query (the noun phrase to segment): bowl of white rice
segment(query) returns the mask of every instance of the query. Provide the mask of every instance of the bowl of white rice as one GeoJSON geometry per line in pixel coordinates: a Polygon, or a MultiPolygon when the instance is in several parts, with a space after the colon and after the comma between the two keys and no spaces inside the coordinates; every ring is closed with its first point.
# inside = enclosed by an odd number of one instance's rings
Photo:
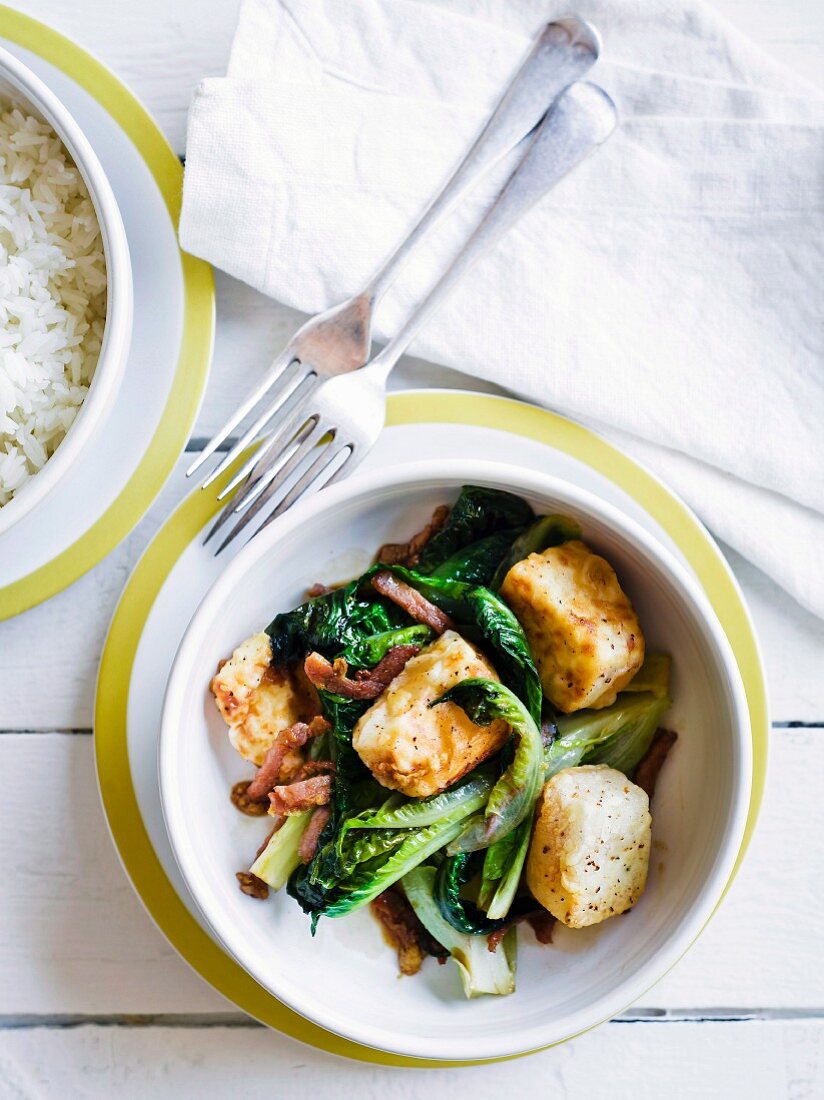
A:
{"type": "Polygon", "coordinates": [[[114,194],[99,161],[78,123],[47,86],[13,55],[0,48],[0,536],[37,505],[56,507],[58,498],[48,496],[86,448],[113,405],[127,357],[132,321],[132,278],[126,234],[114,194]]]}

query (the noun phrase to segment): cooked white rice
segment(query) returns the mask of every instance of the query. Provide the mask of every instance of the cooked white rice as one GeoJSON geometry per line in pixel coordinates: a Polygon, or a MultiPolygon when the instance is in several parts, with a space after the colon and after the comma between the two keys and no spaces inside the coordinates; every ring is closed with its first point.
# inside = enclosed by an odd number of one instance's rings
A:
{"type": "Polygon", "coordinates": [[[55,131],[24,106],[0,97],[0,507],[9,501],[27,480],[41,469],[63,439],[87,393],[101,348],[106,308],[106,269],[98,220],[80,174],[55,131]]]}

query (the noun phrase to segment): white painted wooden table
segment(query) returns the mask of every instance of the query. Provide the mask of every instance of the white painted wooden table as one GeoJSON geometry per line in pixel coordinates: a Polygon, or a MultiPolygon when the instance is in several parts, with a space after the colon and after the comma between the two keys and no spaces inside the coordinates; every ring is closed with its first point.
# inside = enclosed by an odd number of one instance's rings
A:
{"type": "MultiPolygon", "coordinates": [[[[731,560],[752,607],[766,657],[774,717],[770,771],[761,822],[744,868],[702,940],[671,973],[622,1019],[555,1050],[502,1066],[446,1071],[384,1070],[334,1059],[267,1031],[245,1018],[199,980],[165,943],[137,902],[112,850],[97,798],[89,733],[95,673],[103,636],[119,593],[141,549],[183,493],[182,464],[144,522],[121,548],[66,593],[0,627],[0,882],[0,1097],[167,1096],[229,1097],[250,1092],[271,1096],[397,1097],[516,1094],[524,1098],[786,1097],[801,1100],[824,1097],[824,675],[824,624],[807,615],[761,575],[734,556],[731,560]]],[[[26,10],[80,40],[134,88],[182,154],[187,101],[198,78],[223,72],[238,0],[26,0],[26,10]]],[[[294,328],[297,316],[224,277],[218,277],[218,329],[213,375],[195,436],[208,436],[241,390],[294,328]]],[[[824,7],[819,0],[723,0],[719,5],[731,19],[781,59],[814,80],[824,80],[824,7]]],[[[410,361],[398,383],[454,384],[459,376],[410,361]]]]}

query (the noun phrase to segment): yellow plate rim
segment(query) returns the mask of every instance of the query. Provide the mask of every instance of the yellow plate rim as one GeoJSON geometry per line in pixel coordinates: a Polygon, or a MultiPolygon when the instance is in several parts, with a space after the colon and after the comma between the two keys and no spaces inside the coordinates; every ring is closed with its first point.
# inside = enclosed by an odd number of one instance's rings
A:
{"type": "MultiPolygon", "coordinates": [[[[406,1058],[357,1044],[325,1030],[285,1006],[265,990],[209,937],[189,912],[168,879],[149,840],[132,785],[127,746],[127,705],[134,656],[149,612],[173,565],[218,507],[214,493],[190,493],[155,535],[135,568],[116,609],[105,644],[98,677],[94,723],[97,774],[106,817],[123,865],[146,909],[174,947],[196,972],[240,1009],[276,1030],[324,1051],[382,1065],[436,1067],[478,1064],[473,1062],[406,1058]]],[[[737,873],[755,826],[766,777],[769,724],[767,697],[761,658],[752,623],[737,582],[712,538],[691,510],[652,474],[591,431],[552,412],[514,400],[470,392],[423,390],[390,395],[386,425],[449,423],[495,428],[551,445],[606,476],[641,504],[678,545],[704,588],[734,649],[747,696],[753,740],[753,777],[748,818],[740,851],[727,888],[737,873]]]]}
{"type": "MultiPolygon", "coordinates": [[[[199,409],[208,376],[214,336],[214,281],[210,265],[180,250],[184,298],[180,349],[173,383],[155,433],[133,474],[108,509],[81,537],[46,564],[0,589],[0,620],[8,619],[57,594],[98,563],[133,530],[163,487],[187,441],[199,409]]],[[[106,109],[133,143],[147,165],[164,199],[173,227],[178,225],[182,192],[183,168],[176,154],[143,105],[109,69],[81,47],[51,27],[5,5],[0,5],[0,36],[39,56],[79,84],[106,109]]]]}

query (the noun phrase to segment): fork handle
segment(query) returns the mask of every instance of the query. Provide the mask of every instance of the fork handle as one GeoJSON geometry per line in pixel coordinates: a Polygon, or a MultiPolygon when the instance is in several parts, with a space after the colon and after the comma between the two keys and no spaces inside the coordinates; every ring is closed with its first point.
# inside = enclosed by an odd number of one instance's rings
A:
{"type": "Polygon", "coordinates": [[[397,334],[364,369],[377,378],[386,377],[418,332],[467,270],[503,236],[537,201],[612,133],[617,123],[617,115],[612,99],[600,88],[588,82],[573,85],[557,100],[532,138],[523,156],[495,201],[445,273],[420,303],[397,334]]]}
{"type": "Polygon", "coordinates": [[[379,301],[413,251],[436,222],[449,211],[475,182],[529,133],[545,115],[551,103],[562,90],[585,73],[596,62],[600,49],[599,35],[591,25],[575,16],[567,16],[546,25],[478,137],[439,195],[434,199],[417,224],[381,267],[364,293],[375,302],[379,301]]]}

